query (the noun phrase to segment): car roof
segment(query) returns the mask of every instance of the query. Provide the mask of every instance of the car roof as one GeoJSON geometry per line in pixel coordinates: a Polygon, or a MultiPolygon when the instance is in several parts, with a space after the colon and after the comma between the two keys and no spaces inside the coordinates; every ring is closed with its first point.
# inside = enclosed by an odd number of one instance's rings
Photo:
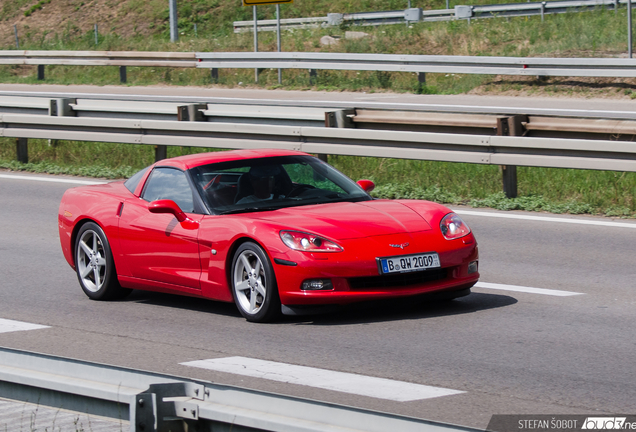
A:
{"type": "Polygon", "coordinates": [[[229,151],[207,152],[182,156],[162,160],[157,162],[155,166],[167,166],[179,168],[185,170],[204,165],[221,162],[252,159],[268,157],[285,156],[292,156],[307,155],[309,154],[297,151],[274,149],[254,149],[252,150],[235,150],[229,151]]]}

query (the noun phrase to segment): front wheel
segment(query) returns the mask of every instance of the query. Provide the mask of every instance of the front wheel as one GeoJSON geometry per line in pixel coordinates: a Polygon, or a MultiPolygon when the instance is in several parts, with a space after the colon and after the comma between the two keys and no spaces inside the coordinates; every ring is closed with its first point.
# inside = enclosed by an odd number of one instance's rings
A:
{"type": "Polygon", "coordinates": [[[96,223],[88,222],[81,227],[78,233],[75,244],[75,265],[78,278],[81,288],[89,298],[96,300],[107,300],[126,297],[132,290],[122,288],[118,282],[112,255],[108,241],[104,232],[96,223]]]}
{"type": "Polygon", "coordinates": [[[277,286],[273,269],[270,261],[263,249],[254,242],[246,242],[240,246],[233,257],[231,278],[232,284],[232,293],[236,304],[240,312],[249,322],[269,322],[279,315],[281,307],[277,286]]]}

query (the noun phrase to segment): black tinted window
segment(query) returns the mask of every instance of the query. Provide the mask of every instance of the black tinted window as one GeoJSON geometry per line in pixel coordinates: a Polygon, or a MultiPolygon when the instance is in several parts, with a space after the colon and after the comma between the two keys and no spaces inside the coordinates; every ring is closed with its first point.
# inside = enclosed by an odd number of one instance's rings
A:
{"type": "Polygon", "coordinates": [[[127,180],[124,184],[128,190],[132,193],[134,193],[140,181],[148,170],[148,166],[135,174],[127,180]]]}
{"type": "Polygon", "coordinates": [[[149,202],[162,199],[168,199],[173,201],[185,212],[193,212],[194,206],[192,191],[185,173],[179,170],[171,168],[155,168],[151,174],[147,182],[142,195],[143,199],[149,202]]]}
{"type": "Polygon", "coordinates": [[[269,210],[293,206],[317,204],[341,201],[358,201],[372,199],[358,185],[329,165],[312,156],[284,156],[256,159],[250,159],[204,165],[190,170],[192,178],[204,201],[210,210],[218,214],[248,211],[269,210]]]}

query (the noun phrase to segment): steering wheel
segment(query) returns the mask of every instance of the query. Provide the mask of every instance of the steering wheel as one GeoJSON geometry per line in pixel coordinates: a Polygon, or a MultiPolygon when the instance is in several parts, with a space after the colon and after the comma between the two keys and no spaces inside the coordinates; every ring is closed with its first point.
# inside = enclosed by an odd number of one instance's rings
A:
{"type": "Polygon", "coordinates": [[[315,189],[315,187],[311,185],[305,184],[295,184],[292,189],[287,195],[287,197],[296,197],[300,195],[304,192],[311,189],[315,189]]]}

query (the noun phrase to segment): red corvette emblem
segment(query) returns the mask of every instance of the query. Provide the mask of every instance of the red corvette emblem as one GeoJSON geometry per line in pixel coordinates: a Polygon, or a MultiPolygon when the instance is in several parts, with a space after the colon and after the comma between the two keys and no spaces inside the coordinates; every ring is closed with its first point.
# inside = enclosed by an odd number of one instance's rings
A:
{"type": "Polygon", "coordinates": [[[408,241],[407,243],[397,244],[390,244],[389,246],[396,248],[399,248],[403,250],[404,248],[409,246],[409,245],[408,241]]]}

